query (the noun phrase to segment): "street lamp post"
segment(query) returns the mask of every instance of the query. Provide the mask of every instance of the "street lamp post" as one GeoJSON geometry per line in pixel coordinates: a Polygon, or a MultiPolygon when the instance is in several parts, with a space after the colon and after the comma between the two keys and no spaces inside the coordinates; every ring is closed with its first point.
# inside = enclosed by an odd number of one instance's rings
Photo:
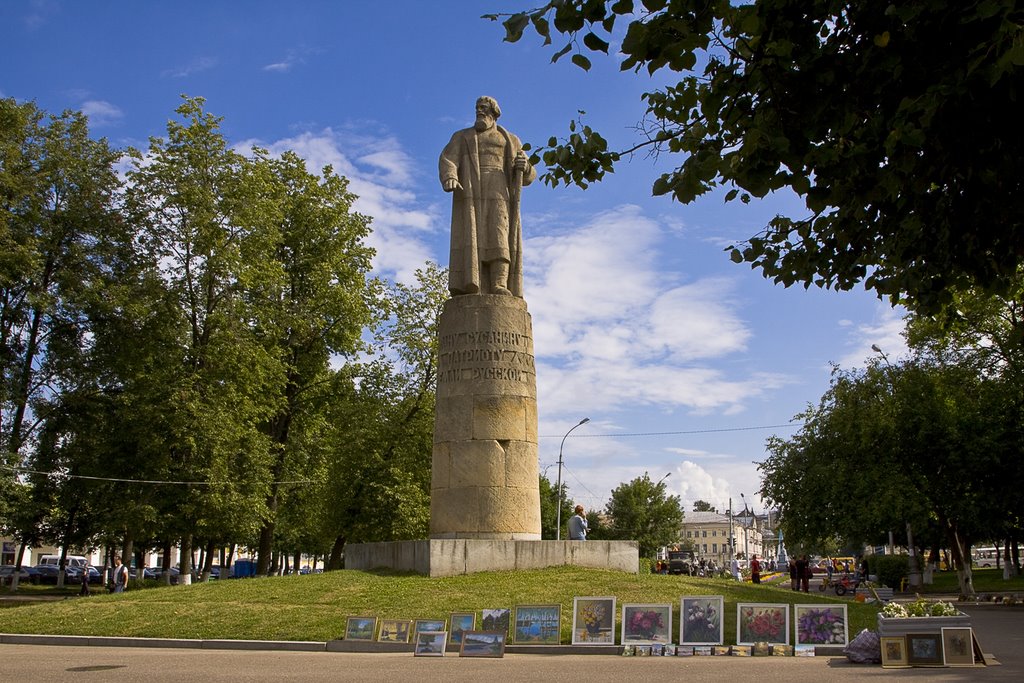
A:
{"type": "MultiPolygon", "coordinates": [[[[906,523],[909,568],[908,575],[908,586],[911,588],[919,588],[921,585],[921,572],[917,565],[917,559],[911,524],[909,520],[906,523]]],[[[887,356],[877,344],[872,344],[871,349],[879,355],[885,363],[889,371],[890,377],[890,382],[892,382],[891,375],[893,368],[887,356]]],[[[893,384],[893,391],[896,389],[893,384]]]]}
{"type": "Polygon", "coordinates": [[[589,422],[589,418],[586,417],[567,431],[561,442],[559,451],[558,470],[556,488],[556,540],[560,540],[561,505],[562,499],[561,479],[563,462],[563,451],[564,443],[567,437],[573,430],[582,425],[589,422]]]}
{"type": "Polygon", "coordinates": [[[750,527],[747,507],[743,493],[741,493],[741,497],[744,507],[744,521],[743,525],[744,531],[744,559],[749,563],[750,559],[749,552],[749,533],[750,527]]]}

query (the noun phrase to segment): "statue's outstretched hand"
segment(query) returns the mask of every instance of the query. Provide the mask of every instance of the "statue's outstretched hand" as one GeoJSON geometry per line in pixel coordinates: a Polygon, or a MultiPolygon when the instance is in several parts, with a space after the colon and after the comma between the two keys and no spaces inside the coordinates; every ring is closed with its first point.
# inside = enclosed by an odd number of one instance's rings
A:
{"type": "Polygon", "coordinates": [[[463,188],[456,178],[451,178],[443,181],[442,185],[444,192],[452,192],[457,189],[458,190],[463,190],[463,188]]]}

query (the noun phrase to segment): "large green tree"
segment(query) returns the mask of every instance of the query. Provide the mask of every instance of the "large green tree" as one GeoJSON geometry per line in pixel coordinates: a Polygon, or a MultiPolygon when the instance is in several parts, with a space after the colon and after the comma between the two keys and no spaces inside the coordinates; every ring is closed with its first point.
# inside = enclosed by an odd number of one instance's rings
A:
{"type": "Polygon", "coordinates": [[[876,542],[888,530],[911,528],[920,530],[933,526],[940,531],[960,574],[962,592],[974,592],[970,582],[970,544],[986,535],[994,515],[1005,514],[1004,502],[992,498],[992,481],[1006,475],[1000,441],[1006,426],[1000,409],[1002,384],[987,380],[973,364],[941,364],[917,357],[894,366],[880,358],[861,371],[835,371],[830,388],[819,405],[803,414],[804,427],[788,440],[773,438],[768,442],[769,457],[760,467],[763,477],[762,495],[780,508],[781,524],[788,542],[820,547],[836,536],[856,541],[876,542]]]}
{"type": "Polygon", "coordinates": [[[209,520],[235,518],[233,528],[256,525],[263,519],[271,474],[271,444],[264,426],[279,411],[286,374],[275,349],[264,343],[254,324],[261,316],[244,294],[278,274],[273,256],[277,232],[274,197],[263,189],[263,170],[229,149],[219,129],[220,120],[204,110],[202,98],[187,99],[176,111],[182,120],[169,120],[166,139],[152,138],[146,156],[135,154],[125,199],[126,214],[138,233],[139,254],[161,287],[147,303],[165,318],[160,330],[161,355],[129,389],[152,408],[150,430],[154,435],[141,455],[162,463],[167,479],[185,483],[164,501],[165,536],[181,540],[181,573],[188,583],[195,534],[210,534],[209,520]]]}
{"type": "Polygon", "coordinates": [[[726,0],[552,0],[538,8],[509,15],[484,15],[504,22],[508,41],[518,41],[530,28],[550,43],[557,38],[553,61],[570,53],[573,64],[589,70],[592,56],[619,44],[622,70],[645,71],[667,86],[645,93],[637,144],[630,149],[612,151],[600,133],[574,121],[566,139],[552,138],[533,155],[548,166],[542,179],[551,184],[596,182],[634,152],[644,148],[679,165],[655,180],[652,192],[687,203],[721,185],[729,188],[726,199],[748,201],[786,188],[804,198],[805,212],[775,218],[757,235],[730,250],[733,261],[750,263],[776,282],[847,290],[857,285],[928,311],[947,303],[952,290],[972,285],[1001,292],[1024,258],[1024,187],[1017,160],[1024,154],[1024,138],[1016,134],[1024,77],[1023,9],[1016,0],[909,0],[899,3],[771,0],[736,3],[726,0]]]}
{"type": "Polygon", "coordinates": [[[0,469],[0,527],[22,543],[19,559],[27,546],[62,537],[45,520],[53,518],[52,497],[15,478],[19,467],[46,469],[46,463],[38,458],[41,430],[66,392],[76,390],[76,373],[92,332],[81,308],[91,282],[104,270],[99,246],[118,225],[113,199],[119,185],[113,166],[119,154],[104,141],[90,138],[86,117],[74,111],[51,116],[31,103],[19,103],[7,97],[0,99],[0,469]]]}
{"type": "Polygon", "coordinates": [[[609,538],[620,540],[634,540],[638,542],[641,557],[653,557],[659,547],[670,545],[679,541],[684,514],[679,496],[667,495],[667,487],[663,481],[653,482],[646,471],[643,476],[621,484],[612,491],[604,512],[611,522],[607,530],[609,538]]]}
{"type": "Polygon", "coordinates": [[[365,280],[373,251],[363,243],[369,231],[369,219],[350,210],[355,197],[348,189],[348,183],[327,167],[319,177],[308,172],[302,159],[289,151],[277,159],[268,158],[260,149],[248,163],[256,168],[272,216],[266,238],[273,257],[267,262],[267,274],[247,289],[244,296],[255,316],[255,331],[273,357],[284,367],[285,379],[275,413],[264,426],[271,443],[270,488],[266,501],[267,513],[259,534],[257,574],[269,573],[278,507],[296,487],[284,487],[278,482],[302,479],[312,462],[303,430],[317,431],[327,402],[331,400],[331,365],[362,349],[361,332],[372,320],[374,302],[365,280]]]}

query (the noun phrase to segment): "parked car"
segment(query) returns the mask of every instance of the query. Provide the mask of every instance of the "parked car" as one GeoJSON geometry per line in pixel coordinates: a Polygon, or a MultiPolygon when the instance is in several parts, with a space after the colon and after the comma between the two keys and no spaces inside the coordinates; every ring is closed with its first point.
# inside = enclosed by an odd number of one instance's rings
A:
{"type": "MultiPolygon", "coordinates": [[[[4,584],[8,584],[15,573],[15,565],[4,565],[0,567],[0,583],[4,584]]],[[[20,583],[30,579],[31,573],[27,567],[21,567],[18,573],[20,583]]]]}
{"type": "Polygon", "coordinates": [[[48,564],[37,564],[29,569],[30,573],[30,579],[33,584],[57,584],[59,570],[56,565],[48,564]]]}

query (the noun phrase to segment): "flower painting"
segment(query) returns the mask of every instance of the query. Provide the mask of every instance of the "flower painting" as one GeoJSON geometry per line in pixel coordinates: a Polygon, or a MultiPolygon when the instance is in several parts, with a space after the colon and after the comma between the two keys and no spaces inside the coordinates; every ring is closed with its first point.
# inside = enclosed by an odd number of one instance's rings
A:
{"type": "Polygon", "coordinates": [[[816,604],[818,605],[795,605],[796,645],[848,645],[847,605],[816,604]]]}
{"type": "Polygon", "coordinates": [[[663,644],[671,642],[671,623],[672,609],[670,604],[624,604],[622,610],[622,644],[648,643],[653,644],[663,644]]]}
{"type": "Polygon", "coordinates": [[[693,645],[712,645],[724,643],[724,624],[723,620],[724,600],[723,596],[686,596],[681,599],[680,620],[680,644],[693,645]]]}
{"type": "Polygon", "coordinates": [[[740,603],[737,606],[737,644],[752,644],[758,642],[789,644],[789,617],[788,604],[740,603]]]}
{"type": "Polygon", "coordinates": [[[615,607],[616,597],[575,597],[574,602],[574,609],[572,639],[572,644],[596,645],[605,644],[614,644],[615,640],[614,625],[615,607]]]}

